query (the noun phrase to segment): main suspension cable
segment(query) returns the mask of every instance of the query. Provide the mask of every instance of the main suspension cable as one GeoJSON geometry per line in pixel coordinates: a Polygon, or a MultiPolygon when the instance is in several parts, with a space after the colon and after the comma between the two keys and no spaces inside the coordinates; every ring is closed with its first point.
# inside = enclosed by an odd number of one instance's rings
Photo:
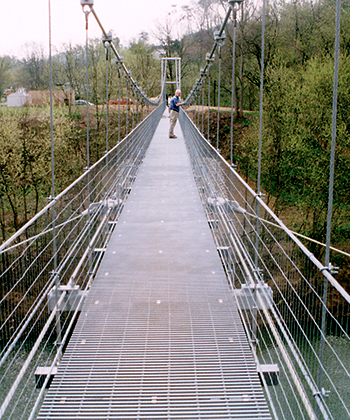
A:
{"type": "MultiPolygon", "coordinates": [[[[124,72],[125,76],[128,81],[130,85],[131,90],[143,101],[148,104],[156,106],[162,101],[162,97],[160,94],[158,101],[153,101],[147,97],[147,96],[137,84],[135,80],[132,78],[131,73],[126,67],[113,42],[110,42],[111,49],[116,56],[116,58],[124,72]]],[[[89,8],[89,12],[91,12],[95,18],[97,23],[101,30],[104,37],[109,37],[98,17],[95,11],[93,6],[94,4],[94,0],[79,0],[82,6],[85,13],[84,7],[89,8]]]]}

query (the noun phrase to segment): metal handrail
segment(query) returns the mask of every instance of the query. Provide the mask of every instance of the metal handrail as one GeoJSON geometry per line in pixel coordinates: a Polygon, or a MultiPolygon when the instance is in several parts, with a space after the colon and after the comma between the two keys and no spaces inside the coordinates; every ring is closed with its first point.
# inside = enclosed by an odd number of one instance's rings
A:
{"type": "MultiPolygon", "coordinates": [[[[17,418],[17,403],[25,389],[32,387],[32,381],[28,381],[36,366],[44,365],[53,367],[60,360],[63,349],[70,335],[83,300],[91,284],[102,257],[102,251],[106,246],[116,223],[152,137],[165,108],[163,102],[136,127],[119,143],[63,191],[0,247],[0,258],[1,270],[0,279],[3,283],[4,293],[0,300],[0,364],[0,385],[4,399],[0,403],[0,417],[5,413],[12,411],[9,418],[17,418]],[[24,346],[32,348],[21,366],[18,357],[24,346]],[[57,235],[57,255],[53,255],[52,236],[57,235]],[[53,207],[56,211],[55,228],[53,228],[51,214],[53,207]],[[7,373],[10,369],[14,382],[9,382],[7,373]],[[55,257],[58,266],[54,271],[52,262],[55,257]],[[69,302],[70,308],[67,316],[62,317],[62,313],[68,309],[69,302]],[[87,179],[92,185],[87,189],[87,179]],[[87,200],[87,190],[92,197],[87,200]],[[55,343],[50,342],[57,335],[55,343]],[[90,203],[87,210],[85,202],[90,203]],[[51,351],[54,347],[56,356],[51,351]],[[42,360],[45,354],[46,361],[42,360]]],[[[43,393],[41,390],[36,401],[30,399],[28,403],[33,415],[43,393]]],[[[47,384],[50,372],[43,383],[47,384]]]]}

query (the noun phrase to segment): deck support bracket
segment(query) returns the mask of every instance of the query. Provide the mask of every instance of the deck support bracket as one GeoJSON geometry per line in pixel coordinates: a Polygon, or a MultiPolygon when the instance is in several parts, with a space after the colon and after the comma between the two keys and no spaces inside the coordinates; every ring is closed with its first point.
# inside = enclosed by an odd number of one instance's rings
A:
{"type": "Polygon", "coordinates": [[[58,294],[56,291],[56,286],[52,288],[48,295],[48,304],[49,312],[53,311],[56,305],[58,300],[63,292],[65,292],[65,296],[61,305],[60,306],[60,311],[75,311],[82,298],[84,298],[84,291],[80,289],[80,286],[73,284],[74,285],[67,284],[69,285],[61,285],[57,287],[58,294]]]}
{"type": "Polygon", "coordinates": [[[233,292],[238,302],[241,309],[246,310],[258,309],[259,310],[263,309],[259,303],[256,294],[259,294],[261,299],[262,299],[266,308],[269,309],[272,307],[273,301],[273,292],[271,288],[266,283],[262,283],[250,285],[244,284],[243,283],[240,289],[234,289],[233,292]]]}

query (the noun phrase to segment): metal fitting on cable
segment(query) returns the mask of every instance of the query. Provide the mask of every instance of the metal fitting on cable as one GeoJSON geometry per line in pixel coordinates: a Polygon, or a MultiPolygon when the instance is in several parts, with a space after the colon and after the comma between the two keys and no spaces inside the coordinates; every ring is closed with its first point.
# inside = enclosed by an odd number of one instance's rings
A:
{"type": "Polygon", "coordinates": [[[257,279],[258,280],[262,279],[264,277],[263,274],[263,269],[262,269],[258,267],[257,266],[254,270],[253,268],[253,273],[254,273],[257,279]]]}
{"type": "Polygon", "coordinates": [[[102,36],[102,41],[105,46],[106,46],[106,43],[110,44],[112,41],[112,34],[110,30],[105,37],[104,33],[102,36]]]}
{"type": "Polygon", "coordinates": [[[224,45],[224,44],[226,37],[224,30],[220,36],[220,34],[219,32],[215,32],[214,35],[215,40],[220,48],[221,47],[224,45]]]}
{"type": "Polygon", "coordinates": [[[258,197],[262,199],[263,201],[265,198],[266,194],[261,192],[260,192],[256,194],[254,198],[257,198],[258,197]]]}
{"type": "Polygon", "coordinates": [[[102,42],[105,48],[106,56],[106,60],[109,60],[109,50],[111,46],[112,38],[112,33],[110,32],[109,31],[106,37],[103,33],[102,38],[102,42]]]}
{"type": "Polygon", "coordinates": [[[320,272],[327,271],[331,274],[337,274],[339,270],[339,267],[337,267],[333,266],[330,262],[329,265],[322,268],[320,272]]]}
{"type": "Polygon", "coordinates": [[[316,397],[316,396],[329,397],[329,396],[331,392],[330,390],[326,390],[325,388],[321,388],[321,391],[317,391],[313,393],[313,396],[316,397]]]}
{"type": "Polygon", "coordinates": [[[94,4],[94,0],[80,0],[80,3],[82,7],[84,12],[86,12],[85,6],[87,6],[91,8],[94,4]]]}
{"type": "Polygon", "coordinates": [[[237,4],[238,5],[242,3],[244,1],[242,0],[228,0],[228,2],[231,8],[234,9],[234,6],[237,4]]]}
{"type": "Polygon", "coordinates": [[[86,26],[86,30],[88,30],[88,16],[92,9],[94,2],[94,0],[80,0],[80,3],[82,7],[83,12],[85,15],[86,26]]]}
{"type": "Polygon", "coordinates": [[[210,57],[210,53],[207,53],[206,56],[206,60],[208,65],[211,65],[215,60],[215,56],[214,53],[212,57],[210,57]]]}

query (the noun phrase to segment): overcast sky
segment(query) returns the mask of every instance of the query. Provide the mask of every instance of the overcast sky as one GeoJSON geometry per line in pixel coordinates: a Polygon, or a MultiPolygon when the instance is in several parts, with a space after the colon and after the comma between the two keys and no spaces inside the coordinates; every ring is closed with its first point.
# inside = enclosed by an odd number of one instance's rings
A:
{"type": "MultiPolygon", "coordinates": [[[[150,33],[155,30],[155,22],[164,19],[167,13],[174,9],[175,4],[179,10],[183,5],[191,5],[193,0],[94,0],[94,9],[106,31],[112,30],[114,36],[118,36],[124,46],[143,31],[150,33]]],[[[47,53],[48,49],[48,0],[1,0],[0,47],[0,55],[24,56],[24,44],[33,42],[41,44],[47,53]]],[[[52,45],[60,50],[62,43],[85,44],[85,20],[79,0],[51,0],[52,26],[52,45]]],[[[89,37],[101,37],[101,31],[92,15],[89,17],[89,37]]]]}

